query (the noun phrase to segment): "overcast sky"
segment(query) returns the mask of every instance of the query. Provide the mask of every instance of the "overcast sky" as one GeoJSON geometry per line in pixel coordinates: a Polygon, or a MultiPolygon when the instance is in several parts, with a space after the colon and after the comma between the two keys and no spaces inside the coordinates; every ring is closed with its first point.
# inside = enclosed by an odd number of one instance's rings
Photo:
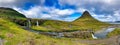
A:
{"type": "Polygon", "coordinates": [[[85,10],[89,11],[92,16],[97,19],[101,21],[120,21],[120,0],[0,0],[0,7],[7,7],[12,8],[23,14],[27,17],[29,18],[33,18],[48,19],[60,20],[67,21],[72,21],[76,19],[81,16],[81,15],[85,10]]]}

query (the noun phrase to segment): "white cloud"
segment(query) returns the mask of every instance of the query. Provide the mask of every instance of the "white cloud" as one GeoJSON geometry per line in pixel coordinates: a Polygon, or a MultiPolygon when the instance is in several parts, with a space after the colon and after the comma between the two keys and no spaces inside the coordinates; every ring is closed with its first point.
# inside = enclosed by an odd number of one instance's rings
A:
{"type": "Polygon", "coordinates": [[[55,9],[51,10],[50,14],[51,13],[63,16],[66,15],[70,15],[74,13],[74,10],[70,9],[66,9],[62,10],[58,9],[55,9]]]}
{"type": "Polygon", "coordinates": [[[120,10],[116,10],[118,11],[114,11],[113,17],[115,17],[117,21],[120,21],[120,10]]]}
{"type": "Polygon", "coordinates": [[[35,8],[31,8],[31,9],[27,11],[20,8],[14,8],[14,9],[23,14],[27,17],[30,18],[36,18],[37,17],[37,13],[40,11],[38,9],[40,8],[33,7],[35,8]]]}
{"type": "Polygon", "coordinates": [[[14,0],[3,0],[5,1],[1,0],[0,1],[0,3],[12,3],[16,1],[14,0]]]}
{"type": "Polygon", "coordinates": [[[44,2],[48,0],[0,0],[0,7],[8,7],[13,8],[23,14],[25,14],[26,17],[33,18],[37,18],[52,19],[57,19],[61,20],[65,19],[66,20],[71,20],[75,17],[71,17],[69,18],[70,15],[76,12],[82,13],[87,10],[88,11],[89,11],[91,15],[100,20],[109,20],[117,18],[116,19],[116,20],[120,20],[119,16],[120,18],[120,6],[119,4],[120,0],[73,0],[75,1],[71,0],[58,0],[60,5],[62,6],[66,4],[71,5],[73,5],[77,7],[77,9],[66,9],[62,10],[58,9],[53,6],[54,7],[46,7],[44,6],[44,2]],[[35,4],[39,4],[35,6],[30,8],[31,9],[27,10],[22,9],[22,8],[26,2],[31,2],[35,4]],[[42,13],[44,12],[48,12],[46,14],[42,13]],[[105,19],[100,18],[102,17],[105,19]],[[103,16],[100,16],[101,15],[103,16]]]}
{"type": "Polygon", "coordinates": [[[23,14],[25,14],[26,17],[31,18],[37,18],[50,19],[62,20],[63,19],[68,17],[66,16],[68,16],[74,13],[75,11],[71,9],[59,10],[61,9],[52,8],[39,6],[35,6],[35,7],[30,8],[32,9],[27,10],[23,10],[19,8],[13,8],[23,14]],[[44,12],[48,13],[46,14],[42,12],[44,12]],[[60,18],[61,18],[62,19],[60,19],[60,18]]]}
{"type": "Polygon", "coordinates": [[[71,0],[59,0],[59,2],[61,5],[70,4],[68,5],[73,5],[77,6],[77,10],[75,10],[81,13],[86,10],[90,12],[91,14],[92,15],[96,18],[102,21],[107,21],[105,20],[114,21],[116,17],[116,21],[117,20],[120,20],[119,16],[120,18],[120,14],[117,12],[119,11],[115,12],[117,11],[115,10],[120,10],[120,3],[119,5],[120,0],[73,0],[75,1],[71,0]],[[101,19],[101,18],[100,14],[101,15],[104,15],[104,17],[102,17],[103,18],[105,19],[101,19]],[[117,15],[118,16],[116,16],[116,15],[117,15]],[[111,16],[111,17],[110,18],[110,16],[111,16]],[[111,20],[112,19],[114,20],[111,20]]]}

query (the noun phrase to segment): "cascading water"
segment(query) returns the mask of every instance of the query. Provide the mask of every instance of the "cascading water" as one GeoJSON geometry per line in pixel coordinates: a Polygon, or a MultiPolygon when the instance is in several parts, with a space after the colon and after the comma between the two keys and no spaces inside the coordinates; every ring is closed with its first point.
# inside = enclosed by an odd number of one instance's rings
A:
{"type": "Polygon", "coordinates": [[[36,24],[36,26],[39,26],[39,23],[37,19],[36,24]]]}
{"type": "Polygon", "coordinates": [[[28,27],[31,27],[31,22],[32,21],[28,20],[28,27]]]}

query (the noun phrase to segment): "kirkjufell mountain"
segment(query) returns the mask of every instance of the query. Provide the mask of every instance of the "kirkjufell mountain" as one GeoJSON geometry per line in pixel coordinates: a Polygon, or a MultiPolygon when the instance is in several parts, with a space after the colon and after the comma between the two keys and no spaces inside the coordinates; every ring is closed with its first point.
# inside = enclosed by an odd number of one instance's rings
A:
{"type": "Polygon", "coordinates": [[[99,30],[97,29],[104,27],[108,27],[106,26],[110,25],[104,22],[102,22],[98,20],[91,16],[89,12],[87,11],[85,11],[82,15],[82,16],[72,22],[72,24],[77,25],[83,27],[83,29],[87,27],[89,29],[90,28],[95,30],[99,30]],[[104,26],[103,27],[103,25],[104,25],[104,26]]]}

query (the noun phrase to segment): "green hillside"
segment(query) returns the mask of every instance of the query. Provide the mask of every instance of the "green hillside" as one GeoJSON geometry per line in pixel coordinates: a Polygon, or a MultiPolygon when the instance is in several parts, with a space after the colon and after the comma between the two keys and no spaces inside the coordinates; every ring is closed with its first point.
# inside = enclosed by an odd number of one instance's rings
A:
{"type": "Polygon", "coordinates": [[[47,31],[65,31],[70,30],[74,27],[70,27],[71,23],[69,22],[62,21],[52,20],[43,20],[45,21],[41,22],[39,26],[34,25],[33,27],[32,25],[32,29],[36,30],[47,31]]]}
{"type": "Polygon", "coordinates": [[[106,36],[110,37],[120,35],[120,28],[117,28],[113,31],[111,32],[106,36]]]}
{"type": "Polygon", "coordinates": [[[22,18],[26,18],[24,15],[10,8],[8,8],[0,7],[0,17],[5,18],[18,18],[18,19],[22,18]]]}
{"type": "Polygon", "coordinates": [[[89,12],[85,11],[82,15],[82,16],[72,22],[59,21],[55,20],[47,20],[43,22],[40,26],[32,26],[33,31],[34,30],[47,31],[68,31],[81,30],[92,30],[90,29],[95,30],[99,30],[106,27],[110,26],[111,25],[104,22],[99,21],[90,15],[89,12]]]}
{"type": "MultiPolygon", "coordinates": [[[[72,41],[71,40],[71,39],[62,38],[58,39],[60,38],[56,39],[58,38],[52,38],[48,36],[45,36],[43,35],[30,32],[22,28],[21,27],[21,26],[16,23],[9,20],[8,18],[12,17],[13,16],[14,18],[19,18],[17,19],[24,18],[26,17],[22,16],[18,16],[15,14],[21,15],[21,14],[17,12],[12,10],[13,9],[7,9],[7,12],[7,13],[1,13],[0,14],[2,16],[4,16],[0,18],[0,43],[4,42],[2,43],[5,45],[84,45],[78,42],[72,41]],[[8,15],[11,14],[9,15],[13,15],[11,16],[8,15]],[[5,15],[2,15],[3,14],[5,15]],[[7,15],[8,12],[9,14],[8,13],[7,15]]],[[[2,10],[6,10],[6,9],[0,9],[2,10]]]]}
{"type": "Polygon", "coordinates": [[[23,29],[18,25],[6,19],[4,19],[0,18],[0,40],[1,38],[4,42],[4,45],[84,45],[78,42],[71,41],[71,39],[62,38],[60,39],[53,38],[46,36],[38,34],[33,33],[23,29]]]}
{"type": "Polygon", "coordinates": [[[76,20],[72,22],[72,24],[77,25],[84,29],[91,29],[98,30],[105,27],[109,26],[110,25],[104,22],[101,22],[96,19],[90,15],[88,11],[85,11],[82,15],[82,16],[77,19],[76,20]]]}

